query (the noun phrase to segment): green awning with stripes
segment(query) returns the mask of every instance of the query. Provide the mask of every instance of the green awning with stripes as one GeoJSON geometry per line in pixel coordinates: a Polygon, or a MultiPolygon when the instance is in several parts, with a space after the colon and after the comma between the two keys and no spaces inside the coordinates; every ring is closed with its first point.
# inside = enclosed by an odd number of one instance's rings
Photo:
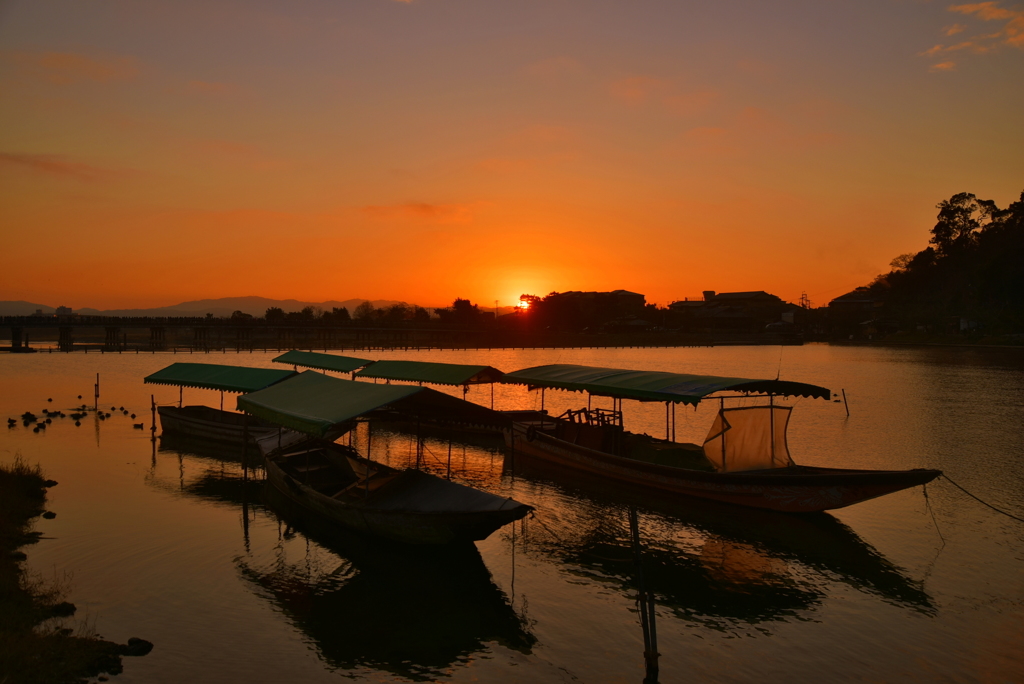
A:
{"type": "Polygon", "coordinates": [[[502,425],[508,423],[508,419],[494,411],[429,388],[411,385],[390,385],[374,384],[337,378],[312,371],[305,371],[285,381],[260,391],[238,397],[237,408],[267,421],[319,437],[327,435],[333,428],[340,427],[370,412],[387,408],[408,417],[417,417],[436,422],[453,422],[465,424],[502,425]]]}
{"type": "Polygon", "coordinates": [[[295,371],[289,370],[267,369],[215,364],[191,363],[175,363],[144,378],[144,383],[170,385],[246,393],[263,389],[296,375],[295,371]]]}
{"type": "Polygon", "coordinates": [[[499,370],[490,366],[441,363],[398,360],[383,360],[378,361],[356,373],[355,377],[418,382],[431,384],[454,385],[479,384],[498,382],[504,374],[499,370]]]}
{"type": "Polygon", "coordinates": [[[554,364],[529,368],[507,373],[500,382],[511,384],[525,384],[533,388],[553,388],[575,391],[585,391],[595,395],[649,401],[662,401],[696,405],[706,396],[723,391],[735,391],[744,393],[829,398],[830,389],[800,382],[683,374],[664,372],[606,368],[564,364],[554,364]]]}
{"type": "Polygon", "coordinates": [[[308,368],[349,373],[374,362],[371,360],[324,353],[296,350],[291,350],[273,359],[273,362],[308,368]]]}

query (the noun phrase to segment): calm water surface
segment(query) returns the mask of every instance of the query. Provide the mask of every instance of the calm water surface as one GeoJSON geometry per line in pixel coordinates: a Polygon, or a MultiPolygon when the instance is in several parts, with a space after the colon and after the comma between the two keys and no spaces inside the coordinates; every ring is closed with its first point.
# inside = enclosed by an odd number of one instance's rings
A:
{"type": "MultiPolygon", "coordinates": [[[[104,637],[122,642],[135,635],[156,643],[150,656],[127,660],[120,682],[335,681],[639,682],[643,677],[643,639],[637,616],[627,510],[638,505],[648,583],[656,598],[661,681],[886,681],[1012,682],[1024,680],[1024,526],[971,500],[944,481],[897,494],[817,517],[787,516],[671,499],[585,481],[523,461],[508,464],[497,444],[463,437],[452,447],[457,479],[534,504],[537,514],[452,557],[398,555],[295,518],[255,481],[244,482],[237,450],[150,438],[131,424],[148,419],[150,393],[161,403],[177,402],[177,388],[142,385],[142,377],[176,360],[270,366],[274,354],[76,354],[0,355],[0,416],[90,403],[95,372],[101,374],[101,407],[125,407],[139,416],[57,420],[38,435],[19,425],[0,434],[0,460],[20,454],[60,482],[48,499],[57,519],[36,523],[47,538],[28,550],[30,568],[45,576],[70,577],[70,599],[104,637]]],[[[382,353],[378,357],[490,364],[506,371],[553,362],[753,377],[781,377],[846,389],[851,417],[838,402],[797,400],[789,434],[796,462],[858,468],[939,468],[984,500],[1024,518],[1024,352],[1013,350],[857,348],[810,345],[798,348],[637,349],[382,353]]],[[[402,466],[412,457],[413,437],[396,426],[377,426],[371,440],[374,458],[402,466]]],[[[626,428],[664,437],[664,406],[626,402],[626,428]]],[[[700,442],[709,428],[715,407],[709,402],[696,411],[677,409],[678,439],[700,442]]],[[[499,385],[494,402],[498,409],[539,407],[539,393],[499,385]]],[[[547,392],[546,407],[554,413],[587,405],[583,394],[547,392]]],[[[448,437],[434,434],[427,440],[427,467],[443,472],[448,437]]],[[[219,405],[219,393],[186,389],[185,402],[219,405]]],[[[490,389],[478,386],[468,398],[489,405],[490,389]]],[[[364,424],[355,439],[365,449],[369,433],[364,424]]]]}

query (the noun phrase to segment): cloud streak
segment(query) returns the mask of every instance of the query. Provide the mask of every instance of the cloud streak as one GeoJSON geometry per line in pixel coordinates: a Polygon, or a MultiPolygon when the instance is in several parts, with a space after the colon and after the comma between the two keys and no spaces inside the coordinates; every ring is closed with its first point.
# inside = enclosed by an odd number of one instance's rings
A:
{"type": "Polygon", "coordinates": [[[61,156],[55,155],[15,153],[8,153],[0,152],[0,167],[4,166],[21,170],[25,170],[53,177],[86,181],[93,181],[105,176],[114,175],[112,171],[82,163],[70,161],[61,156]]]}
{"type": "Polygon", "coordinates": [[[411,201],[403,204],[393,205],[373,205],[361,207],[361,212],[376,219],[386,220],[403,219],[448,224],[459,224],[472,222],[474,204],[436,204],[424,202],[411,201]]]}
{"type": "Polygon", "coordinates": [[[7,53],[11,59],[30,75],[56,85],[66,85],[85,82],[107,83],[133,80],[140,74],[140,68],[137,60],[132,56],[94,57],[78,53],[60,52],[34,52],[17,51],[7,53]]]}
{"type": "MultiPolygon", "coordinates": [[[[951,44],[940,43],[918,54],[925,57],[941,59],[951,53],[964,52],[983,54],[991,52],[1004,45],[1024,50],[1024,10],[1014,10],[1002,7],[996,0],[985,2],[955,5],[946,8],[951,12],[986,22],[1002,22],[1002,26],[994,32],[979,33],[967,39],[951,44]]],[[[954,69],[956,63],[951,60],[947,60],[931,65],[930,72],[948,72],[954,69]]],[[[966,24],[957,23],[944,29],[943,34],[948,37],[962,33],[969,28],[966,24]]]]}

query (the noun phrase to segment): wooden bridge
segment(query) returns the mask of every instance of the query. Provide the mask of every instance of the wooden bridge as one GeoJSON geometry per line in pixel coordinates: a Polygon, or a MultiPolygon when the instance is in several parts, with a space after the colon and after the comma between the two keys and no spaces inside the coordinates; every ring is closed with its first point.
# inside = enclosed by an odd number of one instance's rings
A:
{"type": "Polygon", "coordinates": [[[10,351],[16,353],[42,350],[63,352],[82,351],[122,352],[127,351],[175,351],[192,352],[306,349],[313,350],[546,348],[711,346],[733,344],[801,344],[799,336],[770,333],[751,334],[735,333],[703,334],[665,331],[594,334],[545,331],[519,332],[492,328],[392,327],[367,327],[352,323],[338,324],[309,321],[266,321],[262,319],[111,317],[99,316],[22,316],[0,318],[0,334],[10,330],[10,351]]]}

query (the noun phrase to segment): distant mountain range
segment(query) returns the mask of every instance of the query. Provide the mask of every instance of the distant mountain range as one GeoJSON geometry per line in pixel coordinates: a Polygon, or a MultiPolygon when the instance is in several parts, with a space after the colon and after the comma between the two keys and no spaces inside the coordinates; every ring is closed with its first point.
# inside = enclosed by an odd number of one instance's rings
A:
{"type": "MultiPolygon", "coordinates": [[[[254,296],[247,296],[191,301],[169,306],[143,309],[98,310],[90,308],[74,309],[75,314],[129,317],[204,317],[208,314],[218,317],[228,317],[237,310],[261,318],[269,307],[279,307],[285,312],[299,311],[308,306],[317,307],[329,312],[334,308],[347,308],[350,314],[365,301],[369,301],[377,308],[386,307],[399,302],[391,300],[375,300],[353,299],[342,301],[308,302],[291,299],[279,300],[254,296]]],[[[0,316],[20,316],[34,314],[38,309],[47,314],[55,313],[55,307],[24,301],[0,301],[0,316]]]]}

